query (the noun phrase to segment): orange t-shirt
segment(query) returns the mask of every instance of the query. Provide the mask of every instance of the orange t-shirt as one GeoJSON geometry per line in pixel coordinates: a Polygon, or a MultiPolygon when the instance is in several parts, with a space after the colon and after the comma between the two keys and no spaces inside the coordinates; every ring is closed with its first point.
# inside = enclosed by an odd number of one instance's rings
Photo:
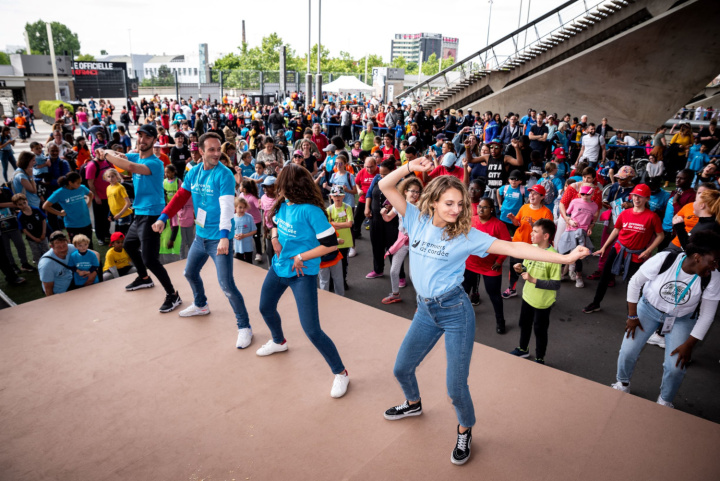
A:
{"type": "MultiPolygon", "coordinates": [[[[689,233],[695,226],[698,223],[699,219],[694,213],[694,203],[688,203],[679,210],[677,215],[683,217],[685,224],[685,230],[689,233]]],[[[677,236],[675,236],[672,242],[676,247],[682,247],[677,236]]]]}
{"type": "Polygon", "coordinates": [[[166,166],[170,163],[170,159],[169,158],[166,154],[161,152],[159,156],[160,160],[162,161],[164,166],[166,166]]]}
{"type": "Polygon", "coordinates": [[[532,208],[530,204],[526,204],[521,207],[516,216],[520,221],[520,225],[517,229],[513,237],[513,242],[520,242],[531,243],[531,238],[532,226],[537,220],[545,218],[545,219],[554,220],[553,216],[551,212],[547,207],[543,206],[536,210],[532,208]]]}

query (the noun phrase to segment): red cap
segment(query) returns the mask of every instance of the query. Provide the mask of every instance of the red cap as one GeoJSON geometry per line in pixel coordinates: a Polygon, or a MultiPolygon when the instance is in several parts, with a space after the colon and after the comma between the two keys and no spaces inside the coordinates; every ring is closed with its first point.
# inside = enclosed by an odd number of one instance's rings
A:
{"type": "Polygon", "coordinates": [[[643,184],[637,184],[639,185],[635,186],[630,195],[637,195],[648,198],[651,197],[651,191],[649,187],[647,185],[643,184]]]}
{"type": "Polygon", "coordinates": [[[564,148],[560,147],[557,147],[553,152],[556,158],[561,159],[565,159],[566,157],[565,151],[564,148]]]}
{"type": "Polygon", "coordinates": [[[110,240],[112,242],[114,242],[120,239],[124,239],[125,237],[123,233],[118,231],[116,231],[111,235],[110,240]]]}
{"type": "Polygon", "coordinates": [[[542,196],[544,196],[546,195],[546,191],[544,187],[545,186],[539,185],[541,184],[537,184],[532,187],[528,189],[536,192],[542,196]]]}

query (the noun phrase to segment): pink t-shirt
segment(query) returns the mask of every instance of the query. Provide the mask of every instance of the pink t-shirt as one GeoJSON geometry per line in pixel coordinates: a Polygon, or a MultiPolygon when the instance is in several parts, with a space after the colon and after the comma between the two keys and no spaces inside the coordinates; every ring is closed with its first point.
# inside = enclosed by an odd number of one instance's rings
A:
{"type": "Polygon", "coordinates": [[[94,180],[94,185],[97,195],[101,199],[107,199],[107,188],[109,183],[103,179],[104,172],[113,167],[109,162],[102,160],[96,160],[94,161],[88,161],[86,169],[86,178],[89,180],[94,180]]]}
{"type": "Polygon", "coordinates": [[[585,202],[583,199],[577,198],[572,200],[566,212],[570,217],[573,220],[578,223],[578,227],[573,227],[568,224],[566,230],[567,231],[573,231],[579,229],[587,230],[595,215],[598,210],[598,205],[594,202],[585,202]]]}
{"type": "Polygon", "coordinates": [[[260,223],[262,219],[259,209],[258,204],[258,199],[254,196],[250,194],[241,193],[240,197],[245,199],[248,204],[247,214],[248,212],[253,218],[253,222],[256,224],[260,223]]]}
{"type": "Polygon", "coordinates": [[[88,118],[86,113],[81,111],[79,112],[77,112],[76,115],[78,122],[82,123],[86,123],[88,122],[88,118]]]}
{"type": "Polygon", "coordinates": [[[264,213],[265,221],[265,226],[269,229],[273,228],[273,224],[270,218],[270,212],[275,201],[275,198],[270,198],[266,194],[261,197],[260,202],[260,207],[264,213]]]}

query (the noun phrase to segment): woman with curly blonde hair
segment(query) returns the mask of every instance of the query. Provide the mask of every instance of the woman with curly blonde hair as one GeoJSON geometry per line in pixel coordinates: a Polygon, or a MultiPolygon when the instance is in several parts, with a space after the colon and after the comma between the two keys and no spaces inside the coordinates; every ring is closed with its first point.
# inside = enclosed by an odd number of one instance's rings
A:
{"type": "Polygon", "coordinates": [[[462,286],[465,263],[469,255],[485,257],[488,253],[547,262],[568,264],[589,254],[589,249],[580,246],[566,256],[544,250],[528,244],[502,241],[471,227],[471,202],[464,184],[453,176],[438,176],[426,186],[416,207],[407,201],[397,188],[398,181],[414,172],[426,172],[434,167],[428,158],[420,158],[411,161],[385,176],[378,185],[388,200],[402,217],[409,239],[410,268],[413,273],[413,284],[417,293],[417,310],[397,356],[394,371],[406,398],[403,404],[388,409],[384,415],[389,421],[422,414],[422,406],[415,370],[444,333],[447,362],[447,390],[458,416],[457,441],[451,456],[452,464],[464,464],[470,457],[471,429],[475,422],[474,409],[467,382],[475,337],[475,314],[471,303],[462,286]]]}

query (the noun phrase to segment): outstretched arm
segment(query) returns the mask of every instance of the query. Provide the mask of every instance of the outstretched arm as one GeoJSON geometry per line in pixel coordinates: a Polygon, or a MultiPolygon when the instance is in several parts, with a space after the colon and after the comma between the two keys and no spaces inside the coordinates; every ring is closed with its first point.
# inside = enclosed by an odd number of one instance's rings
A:
{"type": "Polygon", "coordinates": [[[487,251],[488,253],[506,256],[511,256],[520,259],[525,259],[555,263],[560,264],[570,264],[575,262],[576,260],[584,258],[590,254],[590,250],[583,246],[579,246],[569,253],[564,255],[539,248],[523,242],[511,242],[499,240],[495,240],[487,251]]]}

